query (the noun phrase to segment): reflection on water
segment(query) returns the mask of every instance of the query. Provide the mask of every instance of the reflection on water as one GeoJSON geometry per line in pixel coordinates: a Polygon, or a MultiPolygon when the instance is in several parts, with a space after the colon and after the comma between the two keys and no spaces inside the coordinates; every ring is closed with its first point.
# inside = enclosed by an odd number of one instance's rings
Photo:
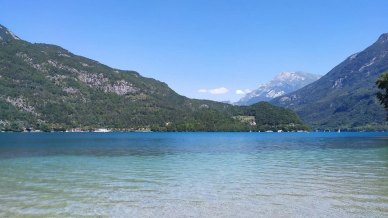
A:
{"type": "Polygon", "coordinates": [[[64,133],[42,133],[36,134],[9,133],[0,135],[0,217],[33,215],[54,217],[75,216],[190,217],[241,217],[274,216],[279,217],[302,216],[309,217],[313,216],[380,217],[388,216],[388,135],[383,133],[247,133],[64,133]]]}

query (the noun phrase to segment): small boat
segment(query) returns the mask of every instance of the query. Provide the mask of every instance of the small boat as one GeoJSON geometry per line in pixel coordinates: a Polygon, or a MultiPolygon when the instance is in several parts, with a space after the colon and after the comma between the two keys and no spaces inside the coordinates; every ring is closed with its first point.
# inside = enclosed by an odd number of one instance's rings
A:
{"type": "Polygon", "coordinates": [[[111,132],[111,130],[103,128],[99,129],[94,130],[94,132],[103,133],[111,132]]]}

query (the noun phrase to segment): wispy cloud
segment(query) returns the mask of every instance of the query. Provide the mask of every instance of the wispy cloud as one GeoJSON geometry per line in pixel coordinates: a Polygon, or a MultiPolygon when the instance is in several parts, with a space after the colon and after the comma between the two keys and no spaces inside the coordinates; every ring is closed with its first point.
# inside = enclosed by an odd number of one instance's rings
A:
{"type": "Polygon", "coordinates": [[[238,89],[234,92],[238,95],[243,95],[248,93],[252,91],[250,89],[246,89],[242,90],[243,89],[238,89]]]}
{"type": "Polygon", "coordinates": [[[203,93],[207,93],[217,95],[225,94],[229,92],[229,90],[228,89],[224,87],[219,87],[221,88],[207,89],[199,89],[198,92],[203,93]]]}

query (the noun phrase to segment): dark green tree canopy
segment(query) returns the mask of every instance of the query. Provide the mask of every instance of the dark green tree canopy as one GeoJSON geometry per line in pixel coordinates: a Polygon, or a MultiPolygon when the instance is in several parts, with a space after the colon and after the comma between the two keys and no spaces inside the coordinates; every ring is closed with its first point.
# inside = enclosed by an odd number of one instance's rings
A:
{"type": "MultiPolygon", "coordinates": [[[[380,89],[382,89],[383,90],[377,93],[377,97],[381,103],[382,104],[383,104],[387,111],[388,109],[388,71],[386,71],[380,76],[376,82],[377,87],[380,89]]],[[[388,119],[388,113],[387,115],[387,121],[388,119]]]]}

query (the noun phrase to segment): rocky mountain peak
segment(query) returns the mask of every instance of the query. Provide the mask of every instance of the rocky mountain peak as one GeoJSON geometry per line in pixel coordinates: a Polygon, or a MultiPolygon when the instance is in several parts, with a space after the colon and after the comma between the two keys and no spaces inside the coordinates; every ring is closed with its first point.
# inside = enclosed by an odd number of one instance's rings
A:
{"type": "Polygon", "coordinates": [[[384,43],[388,42],[388,33],[384,33],[378,38],[378,42],[383,43],[384,43]]]}
{"type": "Polygon", "coordinates": [[[303,80],[302,81],[306,79],[306,77],[311,76],[306,73],[300,72],[294,72],[284,71],[286,72],[282,72],[275,77],[272,81],[272,82],[275,81],[288,82],[290,83],[294,81],[301,80],[303,80]]]}
{"type": "Polygon", "coordinates": [[[238,105],[250,105],[262,101],[269,101],[275,98],[291,92],[296,90],[306,85],[311,83],[320,78],[320,75],[308,73],[297,71],[286,71],[278,74],[270,81],[266,83],[262,84],[255,90],[247,94],[236,103],[238,105]]]}
{"type": "Polygon", "coordinates": [[[375,97],[377,90],[375,83],[379,76],[388,69],[388,33],[384,33],[379,37],[377,41],[365,49],[350,56],[331,70],[320,79],[310,85],[293,92],[272,100],[271,103],[295,110],[302,118],[306,122],[315,127],[328,129],[341,127],[341,129],[348,128],[363,128],[368,125],[384,126],[385,110],[378,102],[375,97]]]}
{"type": "Polygon", "coordinates": [[[20,40],[20,38],[18,37],[12,32],[5,27],[1,25],[0,26],[0,42],[8,42],[12,40],[20,40]]]}

